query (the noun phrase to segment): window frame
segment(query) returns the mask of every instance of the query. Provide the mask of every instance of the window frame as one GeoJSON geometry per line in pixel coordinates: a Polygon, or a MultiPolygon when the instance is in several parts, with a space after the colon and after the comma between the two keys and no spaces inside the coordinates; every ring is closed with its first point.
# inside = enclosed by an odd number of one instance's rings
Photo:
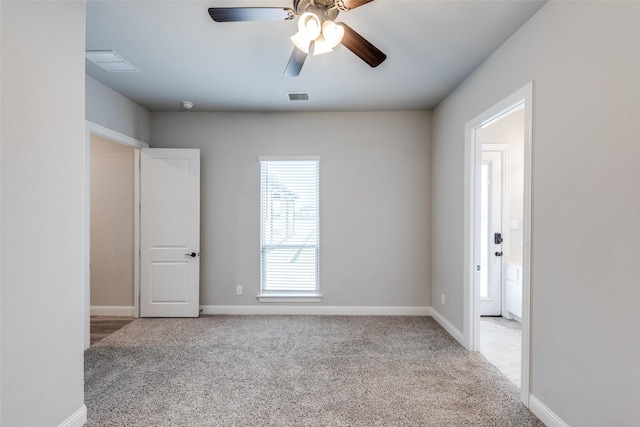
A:
{"type": "Polygon", "coordinates": [[[320,176],[320,156],[259,156],[258,161],[260,177],[259,184],[260,188],[259,197],[260,245],[259,244],[260,258],[260,266],[259,293],[257,297],[260,302],[273,303],[302,302],[319,302],[323,299],[320,293],[320,176]],[[315,283],[315,289],[311,290],[265,290],[264,287],[264,248],[265,244],[264,240],[265,234],[263,219],[265,206],[263,206],[263,162],[283,162],[286,161],[313,161],[317,162],[317,200],[318,214],[316,226],[316,260],[315,283]]]}

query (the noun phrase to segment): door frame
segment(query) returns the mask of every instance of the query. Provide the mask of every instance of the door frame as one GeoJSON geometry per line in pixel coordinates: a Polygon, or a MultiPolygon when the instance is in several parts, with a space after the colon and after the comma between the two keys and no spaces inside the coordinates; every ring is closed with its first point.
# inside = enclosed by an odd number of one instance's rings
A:
{"type": "Polygon", "coordinates": [[[139,161],[141,148],[149,148],[148,144],[144,142],[123,134],[88,120],[85,121],[84,193],[84,219],[83,223],[84,233],[84,248],[83,271],[84,285],[83,289],[84,297],[84,349],[90,348],[90,317],[91,313],[90,298],[90,246],[91,242],[90,229],[90,202],[91,193],[90,189],[91,163],[91,135],[99,136],[114,142],[129,146],[134,148],[134,313],[134,317],[139,317],[139,306],[138,302],[139,290],[139,229],[140,177],[139,161]]]}
{"type": "Polygon", "coordinates": [[[523,287],[521,381],[521,402],[529,408],[530,386],[530,357],[532,345],[530,335],[531,289],[532,242],[531,238],[532,218],[532,179],[534,82],[532,81],[469,121],[465,125],[464,209],[464,266],[463,281],[464,291],[463,316],[463,341],[466,348],[471,351],[479,351],[480,335],[479,294],[478,290],[479,276],[475,266],[479,264],[478,254],[479,242],[479,231],[477,225],[479,210],[476,206],[479,202],[479,165],[481,161],[482,141],[478,134],[480,129],[515,108],[524,106],[524,171],[523,242],[523,287]]]}
{"type": "MultiPolygon", "coordinates": [[[[508,201],[509,193],[509,145],[502,143],[485,143],[481,145],[481,152],[501,152],[501,158],[501,230],[503,238],[503,252],[508,253],[510,248],[510,241],[505,230],[508,230],[508,225],[506,222],[506,218],[508,218],[509,210],[508,204],[504,201],[508,201]]],[[[501,313],[506,313],[505,289],[504,280],[502,280],[501,291],[501,313]]]]}

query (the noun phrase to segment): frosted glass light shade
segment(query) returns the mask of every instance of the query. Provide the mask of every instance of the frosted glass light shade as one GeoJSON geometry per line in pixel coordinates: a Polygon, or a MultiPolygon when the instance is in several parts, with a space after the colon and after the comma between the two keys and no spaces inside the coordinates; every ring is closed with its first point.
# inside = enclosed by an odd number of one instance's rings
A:
{"type": "Polygon", "coordinates": [[[344,28],[340,25],[336,24],[330,20],[326,20],[322,25],[322,34],[325,40],[331,48],[335,47],[342,41],[344,34],[344,28]]]}
{"type": "Polygon", "coordinates": [[[310,41],[315,40],[320,34],[322,30],[322,26],[319,17],[313,13],[307,12],[300,16],[298,23],[298,29],[300,33],[310,41]]]}
{"type": "Polygon", "coordinates": [[[333,49],[323,36],[324,35],[320,35],[316,40],[314,43],[313,52],[313,56],[318,55],[326,53],[334,51],[333,50],[333,49]]]}
{"type": "Polygon", "coordinates": [[[322,28],[318,16],[310,12],[306,12],[300,16],[298,23],[298,31],[291,39],[295,46],[304,53],[309,53],[311,43],[320,36],[322,28]]]}
{"type": "Polygon", "coordinates": [[[300,50],[305,53],[309,53],[309,49],[310,47],[311,41],[307,39],[304,35],[299,32],[292,36],[291,35],[291,39],[295,46],[300,50]]]}
{"type": "Polygon", "coordinates": [[[314,55],[318,55],[330,52],[340,43],[344,35],[344,28],[341,26],[334,23],[333,21],[327,20],[322,24],[322,33],[316,40],[314,44],[313,53],[314,55]]]}

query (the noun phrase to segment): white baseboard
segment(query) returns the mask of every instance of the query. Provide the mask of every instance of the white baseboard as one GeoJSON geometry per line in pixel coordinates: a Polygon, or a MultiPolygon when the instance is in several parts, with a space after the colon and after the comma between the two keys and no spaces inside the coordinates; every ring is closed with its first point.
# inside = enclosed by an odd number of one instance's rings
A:
{"type": "Polygon", "coordinates": [[[90,315],[95,316],[123,316],[130,317],[134,316],[134,306],[90,306],[90,315]]]}
{"type": "Polygon", "coordinates": [[[466,348],[464,341],[464,337],[463,333],[456,328],[437,311],[433,308],[431,308],[431,315],[446,331],[464,347],[466,348]]]}
{"type": "Polygon", "coordinates": [[[427,316],[431,315],[431,307],[423,306],[318,306],[298,305],[276,306],[270,304],[268,305],[208,305],[200,306],[201,310],[201,314],[210,315],[222,314],[235,315],[382,315],[405,316],[427,316]]]}
{"type": "Polygon", "coordinates": [[[87,421],[87,409],[85,405],[81,405],[83,406],[80,408],[60,424],[59,423],[58,427],[82,427],[87,421]]]}
{"type": "Polygon", "coordinates": [[[538,399],[535,396],[531,395],[529,397],[529,410],[533,413],[548,427],[569,427],[569,425],[565,422],[545,405],[538,399]]]}

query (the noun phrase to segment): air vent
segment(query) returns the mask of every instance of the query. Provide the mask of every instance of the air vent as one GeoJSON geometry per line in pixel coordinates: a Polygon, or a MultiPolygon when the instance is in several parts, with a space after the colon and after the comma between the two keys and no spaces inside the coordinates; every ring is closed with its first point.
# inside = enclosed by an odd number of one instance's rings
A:
{"type": "Polygon", "coordinates": [[[130,64],[114,51],[85,51],[85,58],[103,70],[109,72],[138,72],[139,70],[130,64]]]}
{"type": "Polygon", "coordinates": [[[304,102],[309,101],[309,94],[307,93],[288,93],[289,101],[294,102],[298,102],[302,101],[304,102]]]}

